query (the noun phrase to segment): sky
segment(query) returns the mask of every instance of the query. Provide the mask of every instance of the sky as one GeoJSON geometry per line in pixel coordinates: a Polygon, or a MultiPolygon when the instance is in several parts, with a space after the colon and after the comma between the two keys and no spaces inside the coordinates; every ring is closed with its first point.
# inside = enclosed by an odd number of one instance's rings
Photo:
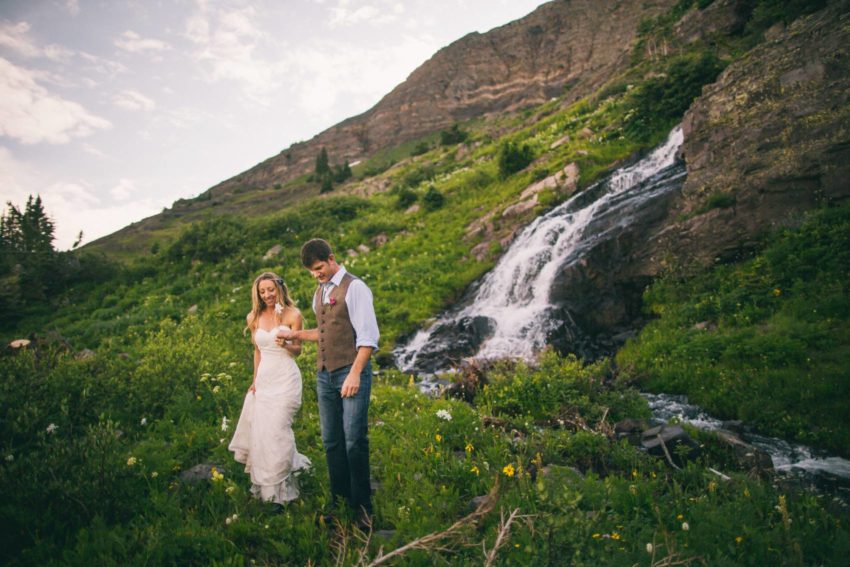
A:
{"type": "Polygon", "coordinates": [[[344,119],[365,112],[441,48],[473,31],[485,32],[533,12],[542,0],[0,0],[0,196],[4,213],[9,202],[22,209],[29,195],[40,195],[56,227],[56,249],[70,249],[82,230],[84,244],[161,211],[180,198],[190,198],[274,155],[297,141],[307,140],[344,119]]]}

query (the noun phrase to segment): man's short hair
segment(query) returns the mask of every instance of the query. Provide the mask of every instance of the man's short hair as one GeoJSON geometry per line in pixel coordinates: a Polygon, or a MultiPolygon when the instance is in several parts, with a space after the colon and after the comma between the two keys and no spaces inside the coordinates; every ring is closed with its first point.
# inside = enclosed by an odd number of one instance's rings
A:
{"type": "Polygon", "coordinates": [[[331,248],[328,242],[320,238],[316,238],[310,240],[303,245],[301,249],[301,260],[304,267],[309,268],[318,261],[327,261],[333,253],[331,248]]]}

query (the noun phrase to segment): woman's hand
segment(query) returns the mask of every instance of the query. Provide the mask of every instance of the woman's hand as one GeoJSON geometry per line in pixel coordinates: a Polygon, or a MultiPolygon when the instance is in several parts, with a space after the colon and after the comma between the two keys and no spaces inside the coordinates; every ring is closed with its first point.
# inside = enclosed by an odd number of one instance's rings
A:
{"type": "Polygon", "coordinates": [[[249,387],[248,392],[255,394],[256,394],[256,385],[255,383],[251,383],[253,384],[249,387]]]}

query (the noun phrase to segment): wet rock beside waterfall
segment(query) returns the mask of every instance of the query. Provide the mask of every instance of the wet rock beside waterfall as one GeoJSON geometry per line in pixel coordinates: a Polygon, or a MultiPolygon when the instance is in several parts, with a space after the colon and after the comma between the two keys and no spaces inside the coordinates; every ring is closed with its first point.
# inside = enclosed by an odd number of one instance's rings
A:
{"type": "Polygon", "coordinates": [[[738,465],[742,469],[756,475],[761,476],[773,472],[774,468],[771,456],[766,452],[742,440],[736,433],[723,429],[713,431],[720,444],[731,450],[738,465]]]}
{"type": "Polygon", "coordinates": [[[492,335],[493,327],[491,320],[487,317],[480,316],[462,318],[456,321],[439,325],[432,332],[429,340],[418,352],[415,365],[415,370],[423,372],[434,372],[475,354],[483,342],[492,335]]]}
{"type": "Polygon", "coordinates": [[[682,457],[692,459],[699,455],[699,444],[690,437],[680,425],[661,425],[645,430],[641,435],[641,447],[651,455],[666,459],[673,464],[681,466],[682,457]]]}

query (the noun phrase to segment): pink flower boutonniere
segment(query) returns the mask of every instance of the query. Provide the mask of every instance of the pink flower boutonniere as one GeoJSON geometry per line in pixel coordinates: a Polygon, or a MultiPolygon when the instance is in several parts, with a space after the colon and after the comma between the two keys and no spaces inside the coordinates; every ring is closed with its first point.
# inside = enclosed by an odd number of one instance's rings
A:
{"type": "Polygon", "coordinates": [[[336,298],[330,296],[328,304],[332,307],[337,303],[336,298]]]}

